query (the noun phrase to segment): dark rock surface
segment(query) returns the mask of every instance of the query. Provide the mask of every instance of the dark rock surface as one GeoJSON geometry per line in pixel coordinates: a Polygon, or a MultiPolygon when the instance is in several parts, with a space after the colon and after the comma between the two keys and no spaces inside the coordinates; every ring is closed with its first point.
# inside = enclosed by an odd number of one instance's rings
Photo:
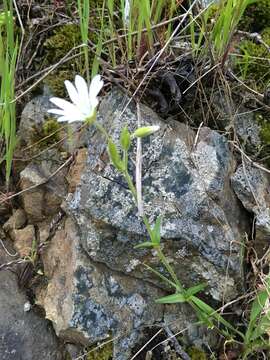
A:
{"type": "Polygon", "coordinates": [[[255,247],[258,256],[261,257],[265,254],[265,251],[269,248],[270,224],[270,177],[268,173],[248,163],[243,163],[238,167],[236,172],[232,177],[232,187],[245,208],[255,216],[255,228],[256,232],[255,247]]]}
{"type": "MultiPolygon", "coordinates": [[[[63,360],[64,358],[60,345],[49,322],[39,316],[32,310],[25,312],[23,307],[28,300],[22,290],[18,288],[16,275],[10,271],[3,269],[0,273],[0,281],[1,285],[0,298],[0,359],[3,360],[63,360]]],[[[5,252],[2,246],[0,246],[0,264],[13,260],[5,252]]],[[[5,241],[5,246],[12,252],[8,244],[5,241]]]]}

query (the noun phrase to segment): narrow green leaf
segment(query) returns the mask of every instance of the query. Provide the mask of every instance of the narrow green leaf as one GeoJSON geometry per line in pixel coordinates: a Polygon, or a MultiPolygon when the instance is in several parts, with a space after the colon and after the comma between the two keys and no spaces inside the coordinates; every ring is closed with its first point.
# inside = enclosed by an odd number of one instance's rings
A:
{"type": "Polygon", "coordinates": [[[123,163],[121,159],[117,148],[114,142],[110,139],[109,138],[108,145],[108,151],[110,158],[110,159],[112,163],[115,167],[118,170],[122,172],[125,168],[123,163]]]}
{"type": "Polygon", "coordinates": [[[249,342],[252,337],[254,336],[254,332],[257,332],[258,328],[257,322],[264,308],[268,295],[267,290],[265,290],[258,292],[258,293],[254,300],[252,304],[250,316],[250,318],[247,330],[245,336],[246,340],[244,341],[249,342]]]}
{"type": "Polygon", "coordinates": [[[144,242],[139,244],[133,247],[136,249],[143,248],[150,248],[154,247],[153,243],[148,241],[149,242],[144,242]]]}
{"type": "Polygon", "coordinates": [[[199,321],[209,328],[214,328],[214,324],[211,318],[212,317],[210,317],[194,304],[193,306],[199,320],[199,321]]]}
{"type": "Polygon", "coordinates": [[[203,283],[204,284],[199,284],[186,290],[186,295],[189,297],[196,294],[197,293],[201,291],[206,287],[207,287],[207,284],[203,283]]]}
{"type": "Polygon", "coordinates": [[[154,227],[152,231],[152,235],[151,239],[154,244],[159,245],[160,243],[161,235],[160,237],[161,222],[162,218],[160,215],[156,220],[154,227]]]}
{"type": "Polygon", "coordinates": [[[259,292],[253,302],[250,315],[250,322],[254,322],[260,314],[264,307],[267,299],[268,298],[268,294],[266,290],[264,290],[259,292]]]}
{"type": "Polygon", "coordinates": [[[250,341],[251,339],[252,341],[270,332],[270,312],[269,312],[263,316],[252,333],[250,337],[250,341]]]}
{"type": "Polygon", "coordinates": [[[185,294],[181,293],[177,293],[175,294],[169,295],[155,300],[156,303],[162,304],[166,304],[181,303],[186,302],[186,299],[185,294]]]}
{"type": "Polygon", "coordinates": [[[203,312],[217,321],[217,322],[222,324],[227,328],[231,330],[235,333],[235,332],[240,335],[243,336],[240,332],[239,332],[228,322],[219,314],[210,306],[195,296],[191,296],[189,300],[196,304],[197,307],[203,312]]]}
{"type": "Polygon", "coordinates": [[[123,149],[123,150],[128,151],[130,147],[131,141],[130,133],[129,132],[126,126],[122,129],[122,130],[120,138],[120,143],[123,149]]]}

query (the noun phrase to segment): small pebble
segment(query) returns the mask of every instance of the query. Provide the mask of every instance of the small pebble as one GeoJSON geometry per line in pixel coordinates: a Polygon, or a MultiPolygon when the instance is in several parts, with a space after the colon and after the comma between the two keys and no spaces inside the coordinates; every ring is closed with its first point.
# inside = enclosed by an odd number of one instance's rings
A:
{"type": "Polygon", "coordinates": [[[24,304],[24,312],[29,312],[31,309],[31,305],[29,301],[25,303],[24,304]]]}

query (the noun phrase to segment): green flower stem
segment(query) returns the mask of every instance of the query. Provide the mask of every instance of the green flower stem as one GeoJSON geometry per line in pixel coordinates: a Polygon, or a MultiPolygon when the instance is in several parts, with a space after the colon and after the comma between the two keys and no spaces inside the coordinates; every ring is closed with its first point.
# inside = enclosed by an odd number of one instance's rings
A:
{"type": "MultiPolygon", "coordinates": [[[[125,167],[125,169],[128,173],[128,154],[126,150],[124,150],[123,153],[123,160],[125,167]]],[[[134,188],[134,185],[133,186],[134,188]]]]}
{"type": "Polygon", "coordinates": [[[107,141],[109,140],[109,136],[107,132],[104,127],[97,122],[94,123],[96,127],[105,137],[107,141]]]}
{"type": "Polygon", "coordinates": [[[143,217],[143,221],[150,236],[151,232],[151,228],[148,220],[144,214],[143,217]]]}
{"type": "Polygon", "coordinates": [[[157,276],[162,279],[165,283],[168,283],[171,287],[176,289],[177,292],[179,290],[177,286],[174,282],[170,280],[165,276],[160,273],[146,264],[143,264],[148,270],[152,272],[157,276]]]}
{"type": "Polygon", "coordinates": [[[128,172],[127,168],[126,168],[123,174],[128,184],[128,186],[134,198],[135,203],[137,204],[137,196],[136,189],[128,172]]]}
{"type": "Polygon", "coordinates": [[[179,281],[173,269],[167,260],[160,247],[156,247],[158,257],[163,265],[164,265],[167,270],[175,283],[175,284],[177,287],[177,291],[183,292],[185,291],[183,287],[179,281]]]}

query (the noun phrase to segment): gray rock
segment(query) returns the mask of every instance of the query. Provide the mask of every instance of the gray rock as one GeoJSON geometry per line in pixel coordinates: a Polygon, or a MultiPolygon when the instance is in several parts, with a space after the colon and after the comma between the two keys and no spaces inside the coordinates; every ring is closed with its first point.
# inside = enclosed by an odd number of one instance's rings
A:
{"type": "Polygon", "coordinates": [[[270,179],[269,174],[255,167],[248,163],[244,163],[238,167],[235,173],[232,177],[232,185],[236,194],[246,209],[255,215],[255,227],[256,231],[255,248],[258,256],[260,257],[264,255],[266,250],[269,246],[270,224],[270,195],[269,191],[270,185],[270,179]]]}
{"type": "Polygon", "coordinates": [[[52,95],[46,89],[44,95],[40,95],[34,98],[29,102],[27,103],[22,112],[20,122],[18,134],[20,139],[24,145],[30,145],[32,142],[36,132],[41,132],[43,125],[48,117],[47,109],[53,108],[49,100],[52,95]]]}
{"type": "Polygon", "coordinates": [[[26,191],[21,195],[25,211],[30,221],[35,222],[41,221],[52,215],[56,214],[59,210],[61,203],[66,196],[67,184],[65,177],[68,169],[64,168],[55,175],[48,181],[47,180],[61,165],[63,162],[56,150],[50,150],[47,155],[51,154],[49,158],[42,160],[39,164],[31,163],[20,173],[20,181],[21,189],[26,190],[33,186],[31,191],[26,191]]]}
{"type": "MultiPolygon", "coordinates": [[[[144,124],[160,124],[161,129],[156,135],[143,141],[143,191],[145,212],[152,222],[161,214],[163,218],[162,231],[162,243],[166,254],[175,268],[178,275],[187,286],[206,280],[209,285],[209,292],[217,301],[223,298],[230,299],[236,295],[241,287],[241,282],[238,239],[240,241],[247,223],[234,194],[230,187],[230,178],[236,166],[228,146],[226,138],[207,128],[202,128],[196,145],[194,147],[195,135],[186,125],[172,122],[168,125],[162,124],[157,116],[147,108],[142,107],[142,120],[144,124]]],[[[81,230],[82,245],[93,261],[104,263],[114,270],[130,273],[130,275],[156,282],[141,264],[146,261],[151,266],[156,266],[157,260],[155,256],[149,257],[149,252],[144,250],[133,250],[135,245],[145,240],[146,231],[138,216],[132,197],[122,176],[115,172],[104,154],[105,150],[103,140],[99,133],[93,133],[87,168],[81,179],[81,183],[72,199],[67,204],[67,209],[78,223],[81,230]]],[[[115,140],[119,139],[120,130],[125,123],[133,131],[137,125],[136,113],[132,104],[123,116],[119,116],[124,99],[122,93],[113,93],[101,105],[98,120],[104,125],[115,140]]],[[[134,164],[130,161],[130,171],[134,175],[134,164]]],[[[135,148],[131,156],[134,162],[135,148]]]]}
{"type": "Polygon", "coordinates": [[[261,132],[261,128],[256,119],[255,112],[252,112],[244,107],[242,110],[235,114],[234,125],[235,123],[235,129],[236,133],[241,141],[246,150],[253,153],[257,152],[262,145],[260,133],[261,132]]]}
{"type": "Polygon", "coordinates": [[[91,345],[114,339],[114,359],[121,360],[129,359],[134,345],[140,343],[144,344],[146,340],[145,330],[154,325],[158,327],[166,324],[176,332],[187,327],[184,337],[201,345],[200,340],[205,344],[210,341],[211,346],[216,338],[210,335],[208,329],[192,325],[196,320],[195,315],[190,313],[190,307],[184,304],[180,307],[172,305],[166,306],[155,304],[154,300],[165,295],[165,292],[147,281],[143,281],[124,273],[111,270],[104,264],[91,261],[80,244],[80,234],[78,226],[69,217],[52,239],[49,246],[43,253],[44,272],[49,281],[49,285],[38,297],[39,304],[45,309],[47,318],[52,321],[57,334],[67,342],[85,345],[91,345]]]}
{"type": "MultiPolygon", "coordinates": [[[[72,342],[77,341],[89,345],[106,339],[110,336],[115,337],[114,358],[120,360],[129,358],[130,351],[142,338],[142,329],[155,324],[161,325],[166,319],[179,319],[179,328],[188,327],[188,338],[202,337],[202,329],[197,332],[189,326],[196,320],[189,306],[176,307],[156,305],[154,300],[168,292],[168,287],[144,267],[145,263],[167,276],[154,251],[134,249],[134,245],[144,241],[147,235],[145,228],[138,216],[132,197],[123,178],[110,164],[103,137],[93,126],[90,130],[91,141],[87,163],[75,192],[69,196],[63,206],[68,216],[62,230],[58,230],[49,247],[43,255],[45,273],[49,279],[49,285],[39,300],[46,311],[46,316],[53,321],[57,334],[72,342]]],[[[185,286],[189,287],[205,281],[209,285],[205,292],[214,299],[227,301],[238,296],[242,287],[240,248],[241,240],[248,227],[246,216],[230,186],[230,178],[235,169],[235,162],[229,149],[226,138],[207,128],[201,128],[198,138],[189,127],[173,121],[167,124],[162,123],[156,114],[141,104],[142,125],[160,125],[160,131],[149,138],[143,139],[143,193],[145,213],[153,224],[157,216],[162,215],[162,246],[168,260],[185,286]]],[[[117,143],[123,125],[127,125],[131,132],[137,128],[136,107],[132,102],[123,115],[121,111],[128,100],[121,92],[115,90],[102,101],[97,119],[117,143]]],[[[130,152],[129,172],[134,176],[135,147],[130,152]]]]}
{"type": "MultiPolygon", "coordinates": [[[[16,275],[12,272],[2,270],[0,274],[1,289],[0,294],[0,356],[1,360],[38,360],[42,359],[51,360],[62,360],[64,359],[60,345],[48,321],[40,317],[32,310],[25,312],[24,306],[28,302],[25,294],[18,288],[16,275]]],[[[0,265],[9,261],[14,260],[6,255],[2,247],[0,247],[0,265]]],[[[5,242],[6,247],[10,246],[5,242]]]]}
{"type": "Polygon", "coordinates": [[[252,111],[246,106],[242,105],[242,101],[243,97],[236,97],[232,100],[227,94],[220,90],[220,91],[215,93],[213,99],[213,107],[217,114],[216,124],[223,129],[229,130],[232,128],[241,142],[242,146],[250,153],[255,153],[258,151],[262,144],[260,132],[261,132],[261,128],[256,117],[256,112],[252,111]]]}

